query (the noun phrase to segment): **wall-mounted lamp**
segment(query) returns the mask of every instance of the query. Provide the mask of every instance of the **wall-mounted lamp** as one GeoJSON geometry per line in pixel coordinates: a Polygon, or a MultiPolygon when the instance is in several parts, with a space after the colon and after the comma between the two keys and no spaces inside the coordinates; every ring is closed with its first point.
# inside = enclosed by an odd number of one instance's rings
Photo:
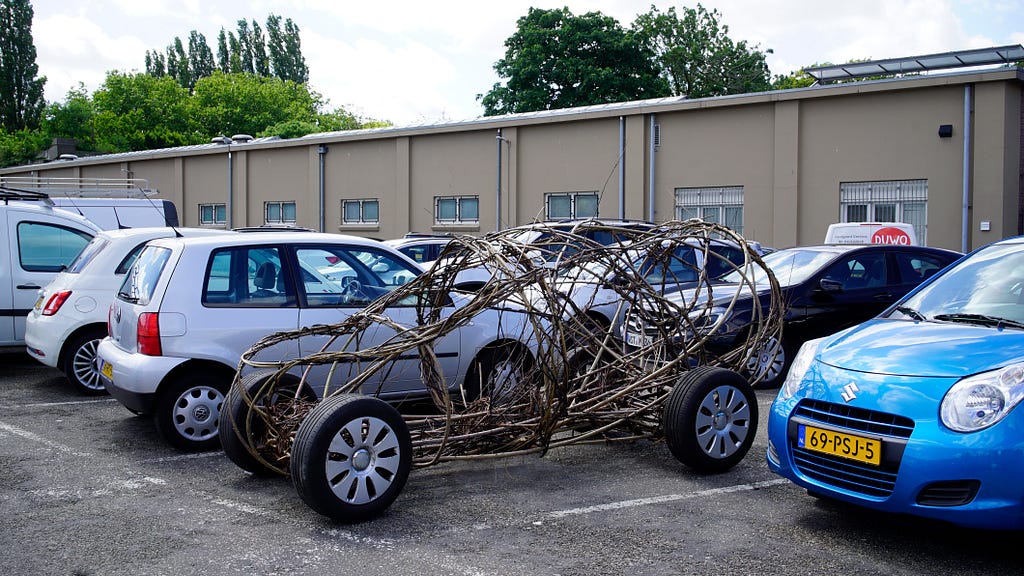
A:
{"type": "Polygon", "coordinates": [[[953,126],[950,124],[944,124],[939,126],[938,133],[939,137],[944,138],[948,138],[952,136],[953,132],[953,126]]]}

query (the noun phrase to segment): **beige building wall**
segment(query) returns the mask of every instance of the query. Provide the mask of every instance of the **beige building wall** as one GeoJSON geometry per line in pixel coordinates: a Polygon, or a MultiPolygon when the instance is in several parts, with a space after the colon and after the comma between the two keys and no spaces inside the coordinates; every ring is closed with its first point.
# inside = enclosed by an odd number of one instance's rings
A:
{"type": "Polygon", "coordinates": [[[772,227],[773,137],[773,105],[768,103],[735,108],[697,109],[657,115],[656,122],[660,126],[661,146],[655,154],[655,221],[675,220],[675,189],[680,188],[732,186],[742,186],[744,191],[744,236],[771,245],[775,242],[772,227]]]}
{"type": "MultiPolygon", "coordinates": [[[[932,246],[961,249],[965,135],[969,135],[970,249],[1018,232],[1022,186],[1022,72],[1013,68],[990,71],[835,85],[704,100],[664,99],[490,118],[434,126],[355,131],[232,145],[233,181],[231,226],[263,225],[266,201],[296,201],[297,225],[318,229],[322,159],[325,231],[392,239],[408,231],[486,233],[496,228],[499,171],[502,228],[545,218],[545,193],[600,192],[599,215],[607,219],[620,215],[620,166],[626,218],[666,221],[675,218],[675,189],[690,187],[743,186],[744,235],[776,248],[822,242],[828,224],[839,221],[841,183],[927,179],[927,241],[932,246]],[[443,196],[473,196],[479,199],[479,221],[452,227],[435,223],[435,198],[443,196]],[[378,199],[379,223],[343,224],[342,200],[378,199]],[[660,146],[651,154],[652,119],[660,134],[660,146]],[[939,137],[939,125],[952,125],[952,137],[939,137]],[[971,114],[964,124],[965,95],[969,93],[971,114]]],[[[214,144],[119,154],[0,170],[0,175],[42,175],[56,177],[142,177],[177,205],[183,225],[198,226],[199,204],[228,202],[228,147],[214,144]]]]}
{"type": "Polygon", "coordinates": [[[798,244],[821,243],[829,224],[840,220],[839,190],[842,182],[852,182],[924,179],[928,181],[928,244],[935,246],[960,249],[960,217],[963,146],[963,86],[940,86],[924,89],[866,93],[834,98],[822,98],[803,101],[800,106],[798,238],[798,244]],[[953,124],[954,137],[940,138],[937,131],[942,124],[953,124]]]}

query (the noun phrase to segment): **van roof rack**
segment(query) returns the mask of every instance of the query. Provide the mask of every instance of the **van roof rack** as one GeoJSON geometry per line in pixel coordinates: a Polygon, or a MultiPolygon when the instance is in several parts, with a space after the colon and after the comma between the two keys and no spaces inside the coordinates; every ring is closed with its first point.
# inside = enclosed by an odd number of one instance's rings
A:
{"type": "Polygon", "coordinates": [[[147,179],[133,178],[75,178],[8,176],[0,176],[0,200],[45,200],[52,197],[93,198],[145,198],[158,194],[158,190],[150,189],[147,179]]]}

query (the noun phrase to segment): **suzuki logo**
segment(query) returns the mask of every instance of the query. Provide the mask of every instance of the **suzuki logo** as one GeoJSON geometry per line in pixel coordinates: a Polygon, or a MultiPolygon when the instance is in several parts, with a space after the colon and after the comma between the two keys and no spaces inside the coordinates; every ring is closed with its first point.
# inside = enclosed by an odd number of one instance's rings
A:
{"type": "Polygon", "coordinates": [[[850,382],[850,383],[843,387],[843,391],[841,395],[844,401],[848,403],[857,398],[856,393],[860,391],[859,387],[854,382],[850,382]]]}

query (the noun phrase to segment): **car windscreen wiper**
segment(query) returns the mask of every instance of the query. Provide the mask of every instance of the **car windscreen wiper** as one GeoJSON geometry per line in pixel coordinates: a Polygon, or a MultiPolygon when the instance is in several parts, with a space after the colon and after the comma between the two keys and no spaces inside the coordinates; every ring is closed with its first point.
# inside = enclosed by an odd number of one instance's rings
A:
{"type": "Polygon", "coordinates": [[[897,306],[895,310],[917,321],[925,321],[927,320],[921,313],[914,309],[910,307],[904,306],[897,306]]]}
{"type": "Polygon", "coordinates": [[[1000,328],[1007,326],[1017,328],[1024,328],[1024,323],[999,317],[981,314],[967,313],[955,313],[951,314],[942,314],[934,316],[935,320],[954,322],[972,323],[1000,328]]]}

